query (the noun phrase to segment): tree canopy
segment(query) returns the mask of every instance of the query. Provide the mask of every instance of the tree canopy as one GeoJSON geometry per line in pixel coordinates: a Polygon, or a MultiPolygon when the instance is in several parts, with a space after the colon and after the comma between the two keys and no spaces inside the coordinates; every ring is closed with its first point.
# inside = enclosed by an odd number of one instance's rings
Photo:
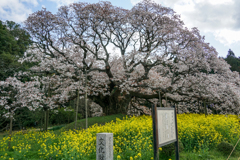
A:
{"type": "Polygon", "coordinates": [[[31,41],[29,33],[18,24],[12,21],[8,21],[4,22],[0,21],[0,54],[6,53],[7,54],[22,56],[27,49],[27,48],[31,43],[31,41]]]}
{"type": "Polygon", "coordinates": [[[234,111],[239,112],[239,96],[238,91],[239,85],[239,78],[238,74],[230,71],[229,66],[223,59],[217,57],[218,54],[214,48],[204,41],[197,28],[188,29],[184,27],[184,23],[180,20],[180,16],[171,9],[149,1],[143,1],[137,4],[130,10],[123,9],[112,5],[110,2],[102,2],[92,4],[79,2],[66,6],[59,7],[58,13],[54,14],[44,9],[31,14],[25,22],[26,29],[34,39],[35,43],[30,51],[28,51],[29,56],[22,60],[40,63],[31,69],[39,73],[47,72],[49,76],[44,78],[44,82],[53,90],[52,95],[55,95],[56,101],[61,102],[65,102],[75,97],[78,90],[82,96],[85,93],[84,80],[80,79],[80,72],[87,75],[88,97],[100,105],[105,113],[109,114],[124,110],[134,100],[137,105],[156,102],[159,97],[159,93],[165,98],[173,102],[178,102],[194,100],[207,101],[215,104],[216,109],[220,109],[224,105],[227,111],[234,111]],[[80,89],[77,88],[80,83],[80,89]]]}
{"type": "Polygon", "coordinates": [[[31,43],[30,35],[29,35],[27,31],[23,29],[20,25],[12,21],[8,21],[4,22],[0,21],[0,80],[5,80],[7,77],[12,76],[17,72],[24,69],[27,66],[24,66],[17,62],[18,59],[24,55],[24,53],[27,49],[27,48],[31,43]]]}
{"type": "Polygon", "coordinates": [[[227,56],[225,59],[226,61],[231,67],[230,66],[231,71],[238,71],[236,72],[240,73],[240,59],[235,56],[234,52],[230,49],[229,50],[227,56]]]}
{"type": "MultiPolygon", "coordinates": [[[[44,9],[35,12],[28,17],[24,24],[27,31],[34,40],[33,44],[27,51],[21,62],[37,62],[31,69],[32,74],[39,76],[34,78],[34,82],[18,85],[33,90],[25,93],[20,89],[18,97],[20,102],[24,102],[24,106],[30,103],[32,108],[40,107],[46,109],[52,109],[77,97],[78,93],[82,96],[86,93],[91,100],[101,106],[105,114],[111,114],[119,112],[126,112],[128,106],[149,106],[163,99],[175,103],[181,102],[200,101],[214,104],[212,108],[222,113],[240,113],[240,87],[239,74],[230,70],[230,65],[223,59],[218,57],[216,50],[207,43],[196,28],[189,29],[185,27],[179,16],[173,10],[150,1],[144,0],[129,10],[114,6],[109,2],[101,2],[92,4],[80,2],[60,7],[56,15],[44,9]]],[[[198,112],[199,108],[192,106],[191,110],[198,112]]],[[[10,25],[8,34],[15,25],[10,25]]],[[[27,74],[19,71],[19,76],[27,74]]],[[[1,82],[3,86],[9,83],[1,82]]],[[[186,113],[186,107],[181,110],[186,113]]],[[[235,54],[231,52],[229,57],[235,54]]]]}

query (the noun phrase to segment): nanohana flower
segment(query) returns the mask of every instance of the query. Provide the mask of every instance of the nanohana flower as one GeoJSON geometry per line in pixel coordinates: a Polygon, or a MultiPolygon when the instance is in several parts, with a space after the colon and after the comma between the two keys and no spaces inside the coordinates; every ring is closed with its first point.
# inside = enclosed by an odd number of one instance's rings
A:
{"type": "MultiPolygon", "coordinates": [[[[88,128],[88,130],[82,130],[72,131],[72,130],[61,132],[61,134],[57,135],[53,132],[38,132],[28,131],[25,133],[19,132],[11,137],[14,151],[20,155],[24,156],[25,153],[37,147],[36,151],[39,159],[48,159],[52,157],[52,159],[62,159],[65,157],[73,157],[73,159],[81,159],[90,157],[94,153],[96,153],[96,133],[103,132],[108,132],[113,133],[114,137],[113,139],[114,143],[114,154],[116,154],[118,160],[125,159],[127,160],[140,159],[144,157],[146,152],[153,153],[152,140],[152,120],[150,116],[142,116],[138,117],[125,118],[124,120],[117,120],[117,122],[112,122],[108,123],[103,126],[95,125],[88,128]],[[130,151],[135,154],[127,158],[125,156],[126,151],[130,151]]],[[[238,137],[240,134],[239,119],[235,116],[230,116],[226,117],[223,115],[207,115],[209,116],[194,114],[180,114],[178,117],[178,129],[179,138],[183,144],[196,139],[196,143],[187,149],[194,149],[197,153],[203,145],[209,145],[210,147],[214,147],[222,141],[234,141],[234,137],[238,137]]],[[[4,152],[7,147],[9,138],[5,137],[0,140],[0,151],[4,152]]],[[[149,155],[148,159],[154,159],[153,155],[149,155]]],[[[9,159],[7,152],[5,155],[5,159],[9,159]]],[[[159,151],[163,150],[160,146],[159,151]]]]}

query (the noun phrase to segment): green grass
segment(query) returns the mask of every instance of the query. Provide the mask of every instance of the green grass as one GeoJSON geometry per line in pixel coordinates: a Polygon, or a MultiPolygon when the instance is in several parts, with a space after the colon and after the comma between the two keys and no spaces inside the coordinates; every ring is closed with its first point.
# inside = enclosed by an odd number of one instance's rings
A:
{"type": "MultiPolygon", "coordinates": [[[[185,151],[180,152],[180,160],[226,160],[228,157],[228,155],[224,155],[220,152],[215,150],[213,150],[209,151],[200,153],[196,153],[185,151]]],[[[35,156],[39,153],[36,151],[31,151],[27,153],[26,154],[27,157],[31,157],[31,160],[37,160],[39,159],[38,156],[35,156]]],[[[240,152],[238,151],[239,152],[235,152],[235,154],[230,156],[229,160],[238,160],[240,157],[240,152]]],[[[160,160],[167,160],[172,159],[170,160],[175,160],[175,155],[170,156],[162,157],[161,156],[160,160]]],[[[14,153],[10,151],[7,151],[3,153],[5,154],[6,153],[11,157],[12,157],[14,153]]],[[[90,160],[94,160],[97,158],[93,157],[95,158],[89,159],[90,160]]],[[[1,156],[1,152],[0,154],[1,156]]]]}
{"type": "MultiPolygon", "coordinates": [[[[103,125],[108,122],[115,121],[116,121],[116,118],[122,119],[127,115],[121,114],[114,114],[116,115],[111,115],[99,117],[92,117],[88,118],[88,127],[93,125],[97,123],[103,125]]],[[[61,125],[49,127],[50,129],[47,130],[51,131],[55,131],[53,132],[58,133],[64,130],[71,130],[75,129],[75,122],[73,122],[66,125],[61,125]]],[[[86,127],[86,121],[85,119],[81,119],[77,121],[77,129],[85,129],[86,127]]],[[[0,135],[0,140],[4,139],[2,138],[8,136],[8,133],[6,132],[1,132],[0,135]]]]}
{"type": "MultiPolygon", "coordinates": [[[[127,115],[121,114],[114,114],[116,115],[111,115],[99,117],[94,117],[88,118],[88,127],[93,125],[97,123],[97,124],[102,125],[103,125],[108,122],[114,121],[115,123],[116,119],[117,118],[122,119],[127,115]]],[[[82,119],[77,121],[77,129],[86,129],[86,119],[82,119]]],[[[75,125],[75,122],[71,122],[73,123],[68,124],[64,127],[61,129],[65,130],[69,130],[69,129],[73,130],[75,125]]]]}
{"type": "Polygon", "coordinates": [[[60,129],[64,127],[66,125],[56,125],[58,126],[53,126],[48,129],[50,131],[55,131],[60,129]]]}
{"type": "Polygon", "coordinates": [[[6,136],[8,136],[8,133],[6,132],[1,132],[0,135],[0,141],[6,136]]]}
{"type": "MultiPolygon", "coordinates": [[[[227,159],[229,155],[224,155],[220,152],[214,149],[213,150],[199,153],[187,152],[181,152],[180,155],[180,159],[183,160],[225,160],[227,159]]],[[[240,152],[238,151],[234,151],[235,153],[228,159],[231,160],[238,160],[239,157],[240,159],[240,152]]],[[[171,159],[173,160],[176,158],[171,159]]]]}

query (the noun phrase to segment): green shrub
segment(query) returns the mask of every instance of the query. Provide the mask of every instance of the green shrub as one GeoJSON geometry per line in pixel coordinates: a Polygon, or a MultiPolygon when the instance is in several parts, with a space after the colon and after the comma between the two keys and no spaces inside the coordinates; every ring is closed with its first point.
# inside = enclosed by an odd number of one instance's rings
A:
{"type": "MultiPolygon", "coordinates": [[[[166,157],[172,156],[175,152],[175,143],[171,143],[171,144],[166,145],[160,148],[162,148],[162,151],[160,153],[164,156],[168,156],[166,157]]],[[[179,152],[183,151],[184,149],[184,147],[181,141],[179,141],[179,152]]]]}
{"type": "Polygon", "coordinates": [[[229,155],[233,149],[235,147],[233,145],[227,142],[223,142],[225,141],[222,142],[217,145],[217,150],[225,155],[229,155]]]}
{"type": "MultiPolygon", "coordinates": [[[[75,119],[75,113],[74,109],[70,108],[72,107],[68,107],[66,108],[60,108],[56,110],[51,111],[50,116],[50,124],[65,124],[73,122],[75,119]]],[[[78,119],[80,119],[81,118],[81,114],[78,114],[78,119]]]]}

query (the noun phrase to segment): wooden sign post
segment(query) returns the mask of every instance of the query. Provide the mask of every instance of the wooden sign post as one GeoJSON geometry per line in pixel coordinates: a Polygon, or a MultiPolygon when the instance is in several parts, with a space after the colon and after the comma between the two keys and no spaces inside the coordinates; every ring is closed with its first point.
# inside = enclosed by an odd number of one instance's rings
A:
{"type": "Polygon", "coordinates": [[[153,138],[154,156],[154,160],[159,160],[159,147],[161,147],[171,143],[175,143],[175,150],[176,160],[179,160],[179,152],[178,139],[177,120],[176,110],[175,106],[171,108],[165,107],[156,107],[156,105],[153,105],[152,108],[153,129],[153,138]]]}

